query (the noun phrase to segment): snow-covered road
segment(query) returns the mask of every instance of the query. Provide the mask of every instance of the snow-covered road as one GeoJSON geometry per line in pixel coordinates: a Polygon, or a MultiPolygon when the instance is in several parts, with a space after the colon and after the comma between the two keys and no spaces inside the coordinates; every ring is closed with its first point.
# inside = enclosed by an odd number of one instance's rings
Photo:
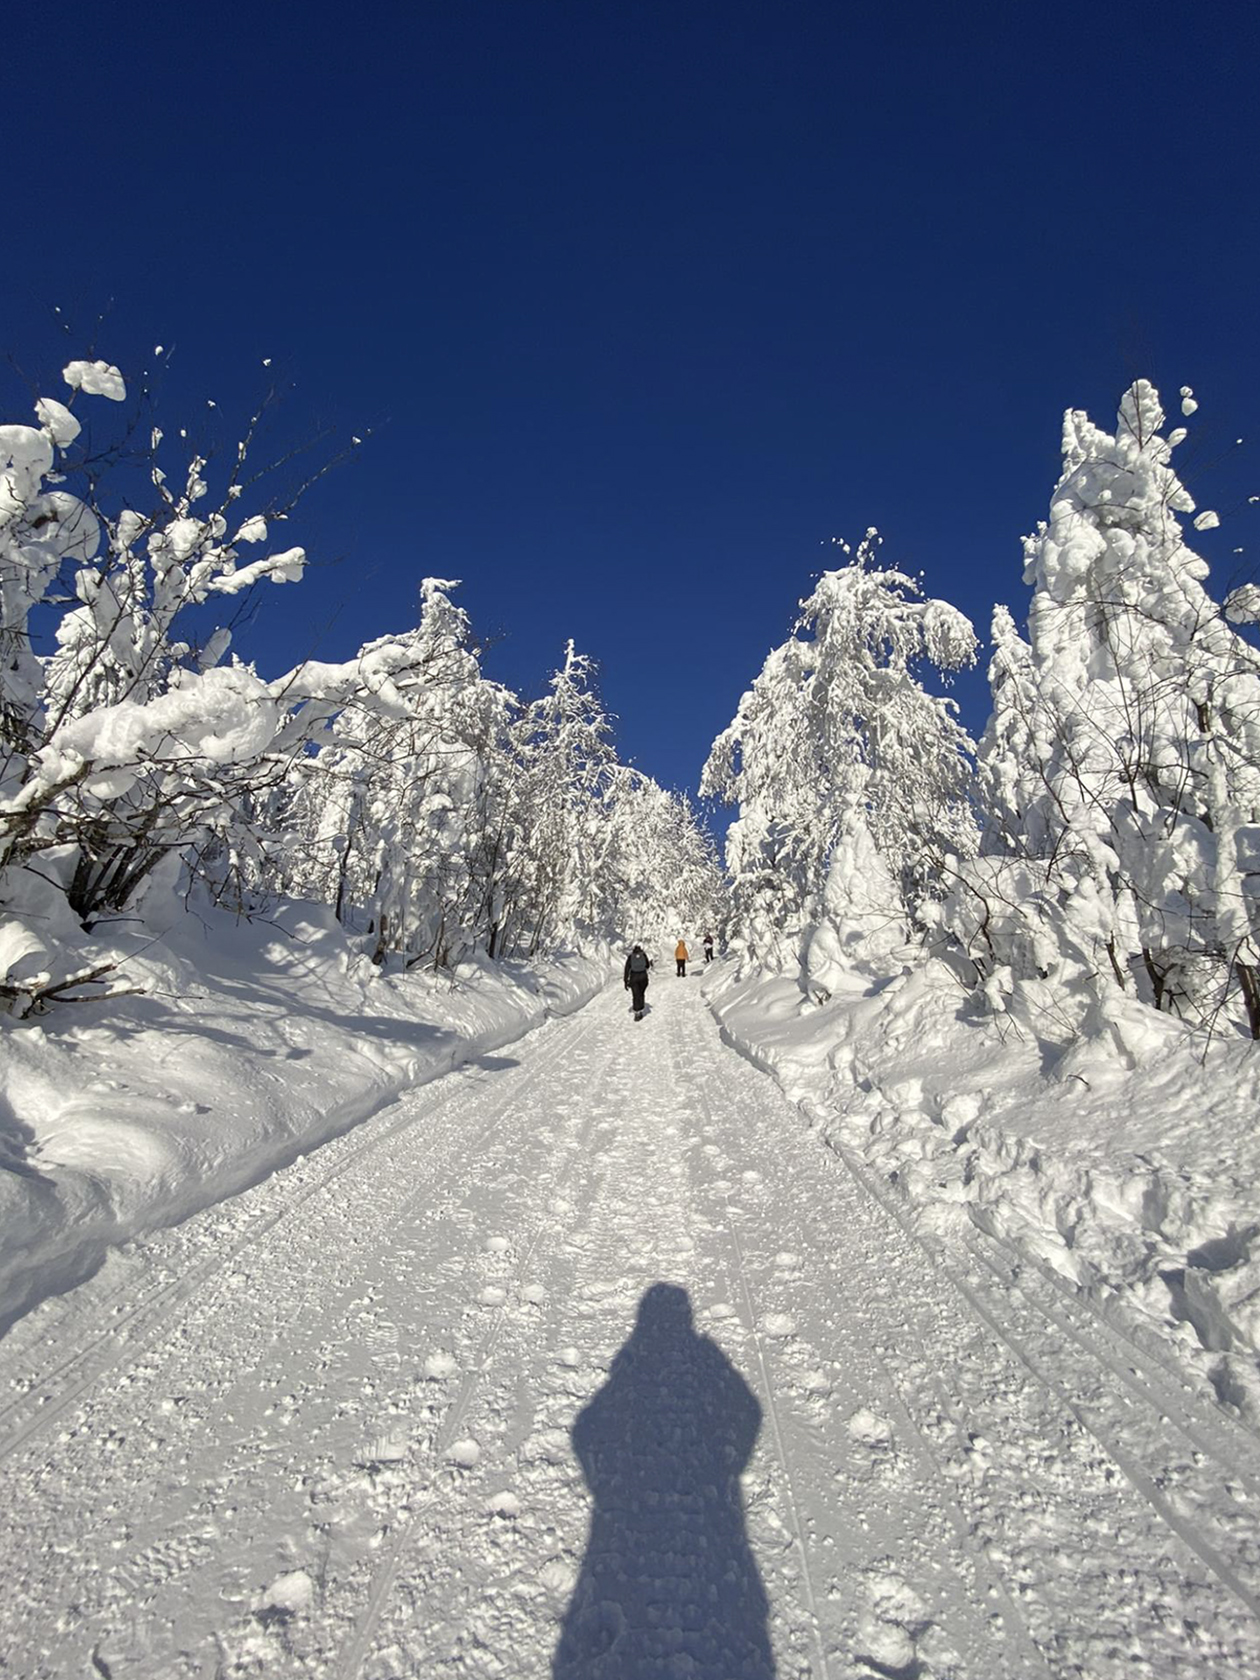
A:
{"type": "Polygon", "coordinates": [[[19,1677],[205,1677],[563,1676],[568,1680],[1006,1677],[1260,1674],[1260,1447],[1153,1348],[978,1231],[971,1246],[925,1247],[857,1161],[825,1149],[771,1082],[722,1045],[694,982],[657,974],[646,1021],[631,1023],[622,990],[421,1091],[243,1195],[112,1259],[87,1285],[27,1316],[0,1345],[1,1672],[19,1677]]]}

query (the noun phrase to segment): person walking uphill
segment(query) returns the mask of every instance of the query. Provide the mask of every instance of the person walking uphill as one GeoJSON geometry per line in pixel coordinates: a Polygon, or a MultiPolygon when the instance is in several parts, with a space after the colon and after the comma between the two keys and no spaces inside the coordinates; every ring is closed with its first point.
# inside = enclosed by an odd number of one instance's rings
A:
{"type": "Polygon", "coordinates": [[[685,978],[687,961],[689,953],[684,941],[680,938],[675,951],[675,957],[677,964],[677,975],[685,978]]]}
{"type": "Polygon", "coordinates": [[[635,944],[626,960],[623,975],[625,988],[632,992],[632,1007],[635,1020],[640,1020],[645,1010],[645,995],[649,979],[649,971],[652,965],[641,945],[635,944]]]}

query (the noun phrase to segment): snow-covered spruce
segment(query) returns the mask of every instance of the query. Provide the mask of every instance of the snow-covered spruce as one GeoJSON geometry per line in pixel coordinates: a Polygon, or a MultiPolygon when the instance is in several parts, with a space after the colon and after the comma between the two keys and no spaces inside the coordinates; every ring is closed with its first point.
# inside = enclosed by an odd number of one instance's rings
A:
{"type": "Polygon", "coordinates": [[[983,856],[959,862],[941,925],[962,938],[989,1002],[1042,1029],[1056,1020],[1064,1034],[1123,1015],[1127,1000],[1141,1000],[1204,1027],[1238,1019],[1260,1037],[1260,952],[1255,860],[1260,853],[1260,657],[1231,624],[1249,618],[1246,590],[1220,607],[1206,590],[1207,566],[1184,542],[1183,522],[1195,505],[1169,463],[1184,430],[1162,436],[1163,412],[1155,388],[1139,380],[1123,396],[1114,435],[1072,410],[1064,420],[1064,468],[1046,521],[1026,543],[1026,578],[1033,588],[1025,643],[1004,608],[995,610],[990,674],[994,711],[979,751],[980,798],[985,818],[983,856]]]}

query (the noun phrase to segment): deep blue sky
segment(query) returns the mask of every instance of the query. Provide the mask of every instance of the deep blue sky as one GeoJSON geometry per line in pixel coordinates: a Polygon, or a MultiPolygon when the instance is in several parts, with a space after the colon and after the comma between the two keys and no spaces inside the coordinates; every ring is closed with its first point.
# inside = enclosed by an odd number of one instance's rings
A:
{"type": "MultiPolygon", "coordinates": [[[[275,440],[326,421],[342,435],[376,429],[356,460],[313,491],[290,530],[323,564],[300,587],[271,591],[243,648],[271,675],[312,649],[331,659],[411,620],[422,575],[458,576],[495,676],[535,691],[571,636],[598,660],[623,753],[668,784],[694,786],[707,749],[828,555],[826,539],[880,526],[887,554],[972,614],[982,635],[995,598],[1023,613],[1019,539],[1046,511],[1065,405],[1108,419],[1132,376],[1194,386],[1203,406],[1180,462],[1199,504],[1231,508],[1260,485],[1259,437],[1257,7],[1245,4],[910,4],[457,0],[428,4],[154,6],[72,0],[46,15],[26,6],[6,22],[7,229],[0,338],[25,369],[53,368],[88,345],[134,373],[157,343],[175,347],[162,386],[165,425],[213,425],[228,442],[271,357],[294,386],[275,440]],[[75,326],[71,345],[48,325],[54,303],[75,326]]],[[[1254,507],[1200,543],[1218,579],[1260,550],[1254,507]]],[[[983,726],[984,686],[960,686],[968,723],[983,726]]],[[[22,387],[6,377],[7,417],[22,418],[22,387]]]]}

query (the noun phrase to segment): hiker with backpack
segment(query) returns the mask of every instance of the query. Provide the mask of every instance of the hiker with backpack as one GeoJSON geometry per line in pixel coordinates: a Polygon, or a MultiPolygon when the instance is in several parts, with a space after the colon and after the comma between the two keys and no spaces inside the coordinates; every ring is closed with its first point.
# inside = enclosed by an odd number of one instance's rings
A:
{"type": "Polygon", "coordinates": [[[641,1019],[645,1009],[645,995],[649,979],[649,971],[652,965],[641,945],[635,944],[626,960],[623,974],[624,986],[632,993],[632,1007],[635,1020],[641,1019]]]}

